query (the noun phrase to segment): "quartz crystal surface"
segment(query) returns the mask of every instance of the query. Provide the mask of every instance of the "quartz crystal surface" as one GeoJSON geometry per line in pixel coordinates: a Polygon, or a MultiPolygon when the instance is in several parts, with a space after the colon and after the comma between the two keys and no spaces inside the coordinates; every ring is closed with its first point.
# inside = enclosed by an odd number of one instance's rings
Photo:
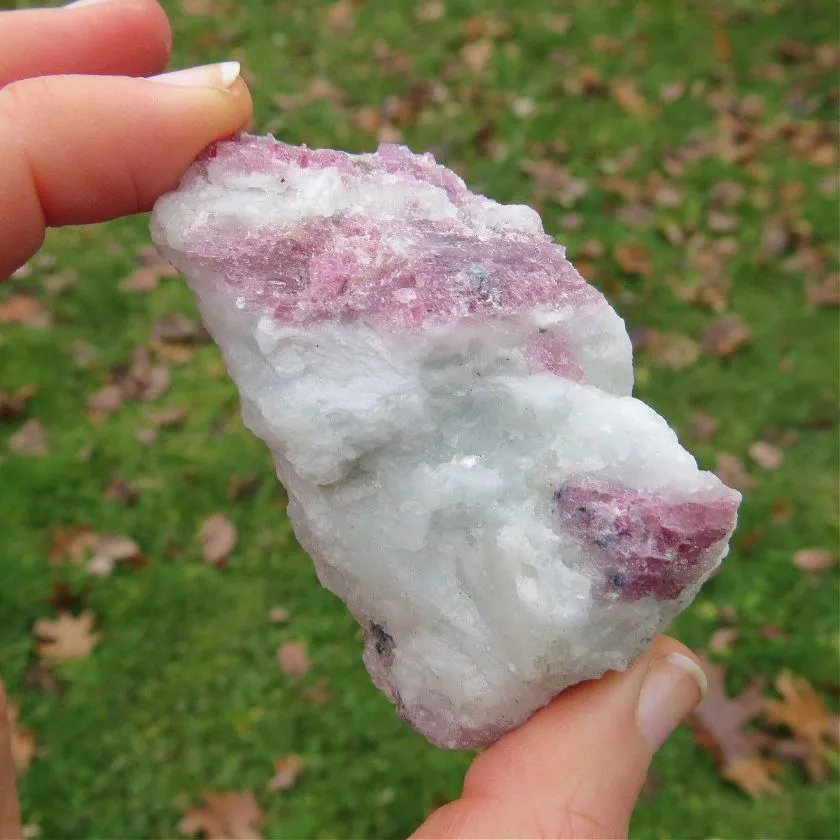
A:
{"type": "Polygon", "coordinates": [[[268,137],[239,136],[211,147],[188,171],[178,190],[159,199],[152,218],[153,240],[194,289],[202,314],[239,389],[246,424],[268,444],[289,497],[289,516],[324,585],[341,597],[365,630],[364,664],[404,718],[436,744],[451,747],[484,746],[517,725],[568,685],[627,666],[692,598],[726,553],[741,496],[695,464],[664,420],[632,396],[632,349],[622,321],[599,292],[585,282],[528,206],[506,206],[470,192],[458,175],[399,145],[382,144],[374,155],[292,147],[268,137]]]}

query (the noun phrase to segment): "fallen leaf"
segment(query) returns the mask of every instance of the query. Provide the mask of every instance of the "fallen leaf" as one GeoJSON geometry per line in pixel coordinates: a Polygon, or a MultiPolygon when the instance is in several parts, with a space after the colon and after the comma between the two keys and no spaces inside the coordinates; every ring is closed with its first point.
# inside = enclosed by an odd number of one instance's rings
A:
{"type": "Polygon", "coordinates": [[[424,22],[431,22],[439,20],[445,13],[445,4],[440,0],[427,0],[417,6],[414,13],[417,19],[424,22]]]}
{"type": "Polygon", "coordinates": [[[210,338],[204,327],[194,320],[179,313],[169,313],[158,318],[153,327],[153,333],[156,338],[164,341],[176,343],[193,343],[208,342],[210,338]]]}
{"type": "Polygon", "coordinates": [[[707,213],[707,224],[710,230],[717,233],[733,232],[739,228],[739,221],[738,217],[731,214],[724,213],[718,210],[712,209],[707,213]]]}
{"type": "Polygon", "coordinates": [[[22,775],[28,770],[34,757],[36,749],[36,737],[34,731],[22,727],[19,722],[20,706],[10,702],[7,707],[11,753],[17,774],[22,775]]]}
{"type": "Polygon", "coordinates": [[[290,615],[288,609],[281,607],[272,607],[268,613],[268,620],[273,623],[284,623],[288,622],[290,615]]]}
{"type": "Polygon", "coordinates": [[[255,474],[256,475],[240,476],[233,475],[228,478],[227,487],[227,499],[230,501],[236,501],[251,496],[262,483],[263,479],[263,475],[255,474]]]}
{"type": "Polygon", "coordinates": [[[239,792],[233,791],[225,792],[205,792],[204,803],[189,810],[179,822],[177,827],[180,834],[189,835],[201,832],[207,840],[261,840],[260,828],[264,821],[264,815],[252,791],[239,792]]]}
{"type": "Polygon", "coordinates": [[[282,644],[277,650],[277,661],[280,668],[285,675],[294,678],[302,677],[311,669],[311,663],[305,648],[301,642],[295,641],[290,641],[282,644]]]}
{"type": "Polygon", "coordinates": [[[700,340],[700,347],[703,352],[723,357],[729,357],[751,340],[752,332],[750,328],[738,314],[730,314],[715,318],[708,326],[700,340]]]}
{"type": "Polygon", "coordinates": [[[784,458],[783,452],[780,449],[765,441],[757,441],[748,448],[749,455],[758,466],[765,470],[771,471],[776,470],[782,465],[784,458]]]}
{"type": "Polygon", "coordinates": [[[118,287],[121,291],[132,294],[143,294],[151,292],[158,288],[161,275],[158,271],[153,268],[141,266],[119,281],[118,287]]]}
{"type": "Polygon", "coordinates": [[[74,341],[71,346],[71,356],[75,366],[85,369],[89,367],[100,358],[100,351],[93,345],[87,342],[81,341],[74,341]]]}
{"type": "Polygon", "coordinates": [[[122,390],[116,385],[106,385],[105,387],[88,397],[85,402],[85,413],[89,420],[95,424],[102,423],[105,419],[118,411],[122,404],[122,390]]]}
{"type": "Polygon", "coordinates": [[[730,63],[732,58],[732,47],[725,29],[721,22],[717,21],[714,25],[712,31],[712,40],[714,52],[721,61],[725,63],[730,63]]]}
{"type": "Polygon", "coordinates": [[[756,485],[756,479],[747,472],[741,459],[730,453],[722,452],[717,455],[715,472],[722,482],[735,489],[744,492],[753,489],[756,485]]]}
{"type": "Polygon", "coordinates": [[[42,640],[37,644],[37,650],[43,664],[47,667],[87,657],[100,640],[99,634],[91,632],[95,619],[92,611],[86,611],[75,617],[68,613],[60,613],[56,619],[39,619],[34,626],[34,634],[42,640]]]}
{"type": "Polygon", "coordinates": [[[47,326],[51,320],[49,314],[38,299],[27,295],[16,295],[0,302],[0,323],[15,323],[39,327],[47,326]]]}
{"type": "Polygon", "coordinates": [[[490,38],[483,38],[478,40],[466,43],[462,48],[460,54],[464,63],[474,74],[478,74],[482,72],[492,57],[495,50],[495,44],[490,38]]]}
{"type": "Polygon", "coordinates": [[[686,369],[697,361],[699,354],[699,349],[696,341],[689,336],[681,333],[652,331],[646,342],[645,346],[652,359],[661,366],[678,371],[686,369]]]}
{"type": "Polygon", "coordinates": [[[840,273],[835,272],[830,274],[820,281],[806,282],[805,293],[806,302],[811,306],[822,308],[836,307],[840,306],[840,273]]]}
{"type": "Polygon", "coordinates": [[[639,242],[626,241],[617,245],[613,253],[616,263],[627,273],[633,275],[649,276],[652,272],[652,265],[646,250],[639,242]]]}
{"type": "Polygon", "coordinates": [[[125,399],[155,400],[166,391],[170,382],[170,371],[165,365],[152,365],[150,351],[145,347],[137,347],[133,352],[129,366],[119,371],[115,378],[115,384],[119,386],[125,399]]]}
{"type": "Polygon", "coordinates": [[[29,384],[20,387],[13,392],[8,394],[0,393],[0,421],[11,420],[17,419],[24,413],[29,402],[35,395],[38,389],[35,385],[29,384]]]}
{"type": "Polygon", "coordinates": [[[318,679],[314,685],[309,686],[303,690],[302,695],[308,702],[314,705],[322,705],[332,700],[332,696],[329,690],[329,677],[323,676],[318,679]]]}
{"type": "Polygon", "coordinates": [[[720,206],[727,208],[733,208],[742,202],[747,192],[741,183],[730,180],[725,180],[716,183],[710,192],[710,197],[712,201],[720,206]]]}
{"type": "Polygon", "coordinates": [[[221,566],[226,562],[236,543],[237,537],[237,532],[235,527],[225,515],[217,513],[204,520],[199,529],[199,539],[201,543],[204,560],[214,566],[221,566]]]}
{"type": "Polygon", "coordinates": [[[151,414],[147,421],[154,426],[160,428],[168,428],[182,425],[188,416],[188,408],[184,407],[173,407],[151,414]]]}
{"type": "Polygon", "coordinates": [[[612,83],[610,90],[614,100],[623,111],[638,117],[649,117],[652,113],[652,108],[646,100],[638,91],[633,82],[625,79],[620,79],[612,83]]]}
{"type": "Polygon", "coordinates": [[[356,6],[355,0],[339,0],[329,7],[326,12],[326,23],[329,28],[341,32],[346,32],[351,30],[355,24],[356,6]]]}
{"type": "Polygon", "coordinates": [[[75,286],[78,280],[78,272],[74,269],[68,268],[63,270],[44,276],[42,280],[42,284],[46,293],[53,296],[61,295],[75,286]]]}
{"type": "Polygon", "coordinates": [[[824,549],[802,549],[796,552],[793,557],[793,564],[802,571],[812,574],[820,574],[832,568],[837,563],[837,558],[834,552],[824,549]]]}
{"type": "Polygon", "coordinates": [[[760,733],[743,729],[746,725],[764,712],[763,679],[754,680],[739,696],[730,698],[724,687],[725,667],[701,658],[700,663],[707,678],[708,688],[703,700],[694,712],[695,735],[699,744],[713,753],[720,766],[722,775],[755,798],[765,793],[780,793],[778,786],[770,777],[779,768],[760,754],[759,750],[769,739],[760,733]]]}
{"type": "Polygon", "coordinates": [[[115,475],[110,478],[104,490],[104,497],[106,501],[127,506],[135,505],[139,498],[139,491],[131,484],[120,477],[115,475]]]}
{"type": "Polygon", "coordinates": [[[41,693],[48,694],[56,694],[62,691],[65,685],[64,681],[40,664],[34,664],[28,668],[24,676],[24,685],[28,688],[41,693]]]}
{"type": "Polygon", "coordinates": [[[737,628],[731,627],[722,627],[714,631],[709,638],[708,645],[710,650],[716,653],[728,653],[739,636],[739,632],[737,628]]]}
{"type": "Polygon", "coordinates": [[[287,790],[293,787],[299,776],[303,768],[303,762],[300,756],[294,753],[290,753],[282,756],[273,762],[274,774],[265,787],[270,791],[287,790]]]}
{"type": "Polygon", "coordinates": [[[93,544],[93,555],[87,565],[87,571],[91,574],[101,577],[106,577],[111,574],[116,564],[120,562],[127,562],[136,568],[146,564],[146,561],[136,543],[127,536],[116,534],[97,534],[93,544]]]}
{"type": "Polygon", "coordinates": [[[793,244],[793,238],[785,220],[777,216],[769,218],[763,228],[760,249],[763,255],[769,258],[777,257],[789,250],[793,244]]]}
{"type": "Polygon", "coordinates": [[[90,588],[86,587],[76,592],[67,581],[55,581],[52,586],[52,590],[50,596],[46,601],[55,612],[80,612],[85,605],[90,595],[90,588]]]}
{"type": "Polygon", "coordinates": [[[51,565],[57,565],[68,559],[74,563],[79,563],[83,559],[85,552],[93,547],[97,536],[93,530],[86,525],[73,525],[69,526],[54,526],[51,530],[51,539],[47,554],[51,565]]]}
{"type": "Polygon", "coordinates": [[[45,429],[40,421],[36,419],[31,419],[22,425],[20,429],[9,438],[9,448],[12,453],[23,455],[42,456],[49,452],[45,429]]]}
{"type": "MultiPolygon", "coordinates": [[[[823,706],[822,699],[805,678],[786,671],[777,676],[775,686],[782,699],[765,701],[766,718],[769,723],[783,726],[791,731],[797,750],[787,753],[802,760],[811,779],[818,782],[827,779],[828,769],[825,759],[826,750],[830,746],[829,739],[832,722],[823,706]]],[[[786,752],[784,746],[780,753],[786,752]]]]}
{"type": "Polygon", "coordinates": [[[715,434],[720,424],[718,420],[704,412],[694,411],[691,416],[690,425],[690,431],[692,436],[700,440],[708,440],[715,434]]]}

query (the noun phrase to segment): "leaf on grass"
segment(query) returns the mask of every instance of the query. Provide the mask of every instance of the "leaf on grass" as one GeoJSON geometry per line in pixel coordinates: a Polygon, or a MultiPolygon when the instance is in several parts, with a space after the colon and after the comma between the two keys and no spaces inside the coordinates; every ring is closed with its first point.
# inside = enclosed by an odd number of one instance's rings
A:
{"type": "Polygon", "coordinates": [[[492,57],[495,50],[495,43],[489,38],[481,38],[481,39],[469,42],[464,45],[461,50],[460,55],[463,62],[473,74],[480,74],[484,69],[492,57]]]}
{"type": "Polygon", "coordinates": [[[119,371],[115,378],[115,384],[120,388],[124,398],[148,401],[156,399],[166,391],[170,382],[170,373],[168,367],[158,364],[153,366],[148,348],[140,346],[133,351],[130,363],[127,367],[119,371]]]}
{"type": "Polygon", "coordinates": [[[427,0],[418,5],[415,9],[414,14],[417,19],[423,22],[431,22],[439,20],[446,13],[445,4],[440,0],[427,0]]]}
{"type": "Polygon", "coordinates": [[[95,619],[92,611],[86,611],[75,617],[68,613],[62,613],[54,620],[41,618],[34,624],[34,633],[40,640],[37,645],[37,651],[43,665],[47,667],[62,663],[87,657],[100,640],[99,634],[91,632],[95,619]]]}
{"type": "Polygon", "coordinates": [[[652,265],[646,250],[639,242],[625,241],[617,245],[613,253],[614,258],[618,265],[628,274],[648,277],[652,272],[652,265]]]}
{"type": "Polygon", "coordinates": [[[88,397],[85,402],[85,413],[91,423],[98,424],[119,410],[122,404],[122,390],[116,385],[108,385],[88,397]]]}
{"type": "Polygon", "coordinates": [[[222,566],[227,560],[236,543],[237,537],[237,532],[235,527],[226,516],[218,512],[203,521],[199,530],[199,539],[201,543],[203,557],[206,562],[215,566],[222,566]]]}
{"type": "Polygon", "coordinates": [[[141,266],[119,281],[118,288],[125,293],[134,294],[146,294],[158,288],[161,274],[153,268],[141,266]]]}
{"type": "Polygon", "coordinates": [[[690,431],[692,436],[700,440],[708,440],[713,436],[719,427],[720,423],[717,419],[703,412],[696,411],[692,413],[690,423],[690,431]]]}
{"type": "Polygon", "coordinates": [[[289,621],[290,615],[288,609],[281,607],[272,607],[268,612],[268,620],[272,623],[285,623],[289,621]]]}
{"type": "Polygon", "coordinates": [[[97,534],[93,543],[93,555],[87,564],[87,571],[91,574],[101,577],[109,576],[118,562],[126,562],[135,568],[141,567],[148,562],[135,542],[127,536],[116,534],[97,534]]]}
{"type": "Polygon", "coordinates": [[[759,749],[767,743],[767,736],[743,728],[764,712],[763,680],[757,678],[737,697],[729,697],[726,692],[724,680],[726,668],[702,659],[700,663],[708,682],[708,690],[694,714],[694,730],[698,743],[713,753],[720,766],[722,775],[753,797],[768,793],[776,794],[781,791],[770,776],[778,767],[760,754],[759,749]]]}
{"type": "Polygon", "coordinates": [[[227,500],[234,501],[251,496],[257,489],[262,484],[263,476],[259,474],[240,476],[233,475],[229,477],[227,484],[227,500]]]}
{"type": "Polygon", "coordinates": [[[9,448],[12,453],[23,455],[42,456],[49,452],[45,429],[42,423],[36,419],[31,419],[22,425],[20,429],[9,438],[9,448]]]}
{"type": "Polygon", "coordinates": [[[703,352],[723,357],[731,356],[751,339],[752,333],[750,328],[739,315],[731,314],[715,318],[708,326],[701,339],[700,345],[703,352]]]}
{"type": "Polygon", "coordinates": [[[641,93],[636,88],[632,81],[625,79],[618,79],[611,84],[610,89],[613,98],[620,108],[631,115],[644,118],[652,115],[654,110],[641,93]]]}
{"type": "Polygon", "coordinates": [[[739,636],[739,632],[737,628],[733,627],[721,627],[714,631],[709,638],[708,645],[710,650],[716,653],[728,653],[739,636]]]}
{"type": "Polygon", "coordinates": [[[89,586],[75,592],[67,581],[55,581],[52,586],[52,590],[47,602],[55,612],[80,612],[89,598],[90,592],[89,586]]]}
{"type": "Polygon", "coordinates": [[[802,571],[813,574],[819,574],[832,568],[837,563],[837,558],[834,552],[824,549],[813,549],[802,549],[796,552],[793,557],[793,562],[796,567],[802,571]]]}
{"type": "Polygon", "coordinates": [[[28,403],[37,392],[37,387],[33,383],[22,386],[12,393],[5,394],[0,391],[0,421],[18,419],[25,411],[28,403]]]}
{"type": "Polygon", "coordinates": [[[720,452],[717,456],[715,472],[722,482],[735,489],[744,492],[753,489],[756,485],[756,479],[747,472],[741,459],[732,453],[720,452]]]}
{"type": "Polygon", "coordinates": [[[332,696],[329,687],[329,677],[323,676],[316,681],[314,685],[309,686],[303,690],[302,695],[309,703],[319,706],[324,704],[332,700],[332,696]]]}
{"type": "Polygon", "coordinates": [[[783,757],[787,755],[803,762],[810,778],[815,781],[824,781],[828,775],[826,756],[833,734],[833,721],[824,708],[822,699],[805,678],[784,670],[775,680],[775,686],[782,699],[766,701],[765,709],[767,722],[788,728],[793,736],[793,744],[783,741],[774,744],[774,752],[783,757]]]}
{"type": "Polygon", "coordinates": [[[821,281],[807,282],[805,289],[805,297],[808,305],[819,308],[823,308],[836,307],[840,306],[840,273],[835,272],[830,274],[821,281]]]}
{"type": "Polygon", "coordinates": [[[15,703],[9,703],[7,707],[11,753],[17,774],[22,775],[28,770],[34,757],[36,749],[36,736],[33,730],[29,730],[22,727],[19,722],[20,706],[15,703]]]}
{"type": "Polygon", "coordinates": [[[769,471],[776,470],[782,465],[784,458],[782,451],[777,447],[766,441],[757,441],[748,448],[749,455],[756,464],[763,469],[769,471]]]}
{"type": "Polygon", "coordinates": [[[179,313],[169,313],[158,318],[153,327],[153,333],[156,338],[166,342],[181,343],[202,343],[210,340],[209,335],[201,324],[190,318],[179,313]]]}
{"type": "Polygon", "coordinates": [[[302,677],[311,669],[311,663],[305,647],[301,642],[295,641],[290,641],[282,644],[277,650],[277,661],[280,668],[285,675],[294,678],[302,677]]]}
{"type": "Polygon", "coordinates": [[[191,835],[201,832],[207,840],[261,840],[260,829],[264,822],[264,815],[252,791],[227,791],[225,792],[205,792],[203,804],[190,809],[179,822],[177,827],[180,834],[191,835]]]}
{"type": "Polygon", "coordinates": [[[652,329],[648,336],[645,345],[647,351],[655,362],[661,366],[677,371],[683,370],[689,367],[697,361],[699,354],[699,349],[696,341],[689,336],[681,333],[672,332],[664,333],[652,329]]]}
{"type": "Polygon", "coordinates": [[[104,497],[106,501],[127,506],[131,506],[137,502],[140,494],[137,488],[127,481],[114,474],[109,480],[104,491],[104,497]]]}
{"type": "Polygon", "coordinates": [[[16,295],[0,302],[0,324],[16,323],[36,327],[47,327],[51,322],[51,317],[38,299],[27,295],[16,295]]]}
{"type": "Polygon", "coordinates": [[[172,407],[167,409],[164,409],[149,416],[148,421],[152,426],[159,428],[169,428],[182,425],[187,418],[189,410],[185,407],[172,407]]]}
{"type": "Polygon", "coordinates": [[[297,780],[303,768],[303,762],[300,756],[294,753],[290,753],[282,756],[273,762],[274,774],[268,782],[266,786],[269,791],[287,790],[293,787],[297,780]]]}

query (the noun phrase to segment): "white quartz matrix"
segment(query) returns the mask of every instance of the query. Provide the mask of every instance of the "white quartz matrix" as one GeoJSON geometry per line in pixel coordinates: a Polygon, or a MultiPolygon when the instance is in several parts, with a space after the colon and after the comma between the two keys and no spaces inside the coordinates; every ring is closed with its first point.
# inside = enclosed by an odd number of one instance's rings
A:
{"type": "Polygon", "coordinates": [[[583,280],[528,206],[506,206],[470,192],[459,177],[426,156],[389,143],[364,156],[290,146],[269,138],[242,135],[211,147],[190,169],[178,189],[157,201],[152,222],[153,240],[194,289],[204,318],[239,389],[245,421],[272,451],[298,540],[314,561],[321,582],[343,600],[366,631],[364,661],[375,683],[395,703],[399,713],[436,745],[455,747],[484,746],[521,723],[568,685],[626,667],[692,598],[726,553],[741,496],[698,467],[663,419],[632,396],[632,352],[624,324],[600,293],[583,280]]]}

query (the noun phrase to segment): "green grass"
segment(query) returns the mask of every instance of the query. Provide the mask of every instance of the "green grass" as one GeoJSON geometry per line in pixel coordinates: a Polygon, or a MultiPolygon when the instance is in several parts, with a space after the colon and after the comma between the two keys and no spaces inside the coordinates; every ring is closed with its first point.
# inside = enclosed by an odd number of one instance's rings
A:
{"type": "MultiPolygon", "coordinates": [[[[434,805],[456,796],[470,756],[433,748],[401,722],[366,677],[356,625],[336,599],[318,585],[310,563],[294,540],[265,449],[239,421],[235,390],[221,372],[215,347],[200,347],[193,361],[173,368],[173,387],[153,405],[132,402],[98,427],[84,416],[84,399],[107,382],[107,369],[148,339],[155,319],[166,312],[194,313],[191,295],[181,281],[166,278],[153,294],[129,296],[117,290],[138,246],[148,241],[145,217],[89,229],[53,231],[44,249],[60,266],[78,269],[78,285],[47,303],[56,320],[48,330],[5,325],[0,332],[0,391],[35,382],[39,389],[27,412],[46,426],[51,451],[45,457],[0,456],[0,664],[11,697],[22,703],[24,724],[37,732],[40,754],[20,783],[25,822],[40,826],[41,838],[171,836],[182,812],[206,790],[254,788],[267,815],[266,834],[273,837],[395,837],[407,834],[434,805]],[[58,668],[65,689],[54,695],[24,685],[24,676],[34,661],[33,621],[54,614],[47,601],[58,580],[88,592],[103,640],[89,658],[58,668]],[[132,536],[151,560],[146,568],[93,579],[79,567],[47,563],[50,528],[78,523],[132,536]],[[227,509],[240,538],[226,570],[204,565],[195,535],[202,518],[227,509]],[[189,419],[146,447],[134,435],[152,410],[188,404],[189,419]],[[305,641],[314,664],[308,676],[290,681],[275,665],[274,650],[286,638],[305,641]],[[292,791],[266,793],[272,760],[289,751],[302,754],[306,768],[292,791]],[[132,508],[106,501],[102,492],[113,474],[146,487],[132,508]],[[225,491],[229,475],[262,477],[253,495],[230,504],[225,491]],[[74,366],[68,350],[78,339],[95,344],[102,356],[88,371],[74,366]],[[303,693],[326,676],[332,699],[315,705],[303,693]],[[279,604],[292,613],[288,625],[271,624],[265,615],[279,604]]],[[[826,195],[821,182],[835,171],[793,154],[780,137],[761,143],[750,165],[713,155],[687,164],[676,182],[686,197],[679,208],[656,208],[649,226],[629,230],[616,213],[621,204],[601,185],[600,162],[634,147],[638,157],[623,177],[639,184],[696,130],[715,132],[715,114],[706,97],[715,89],[764,97],[764,115],[753,124],[772,127],[799,99],[815,98],[808,121],[835,121],[837,72],[810,61],[782,66],[780,79],[756,71],[778,61],[777,46],[792,39],[812,48],[836,40],[837,11],[831,2],[582,2],[555,6],[570,15],[571,29],[560,35],[545,26],[547,3],[449,0],[441,20],[418,23],[411,2],[364,2],[349,32],[325,27],[326,3],[244,0],[202,15],[188,15],[170,3],[178,67],[236,56],[254,76],[255,130],[273,130],[286,141],[367,150],[376,144],[354,118],[360,108],[404,96],[417,82],[442,80],[450,95],[401,128],[404,141],[416,150],[432,149],[476,188],[502,201],[540,202],[547,228],[575,252],[585,239],[599,238],[606,254],[594,260],[594,277],[632,327],[654,327],[698,337],[715,314],[679,299],[667,279],[691,277],[684,250],[662,236],[666,222],[703,227],[709,191],[719,180],[734,179],[747,189],[734,236],[740,249],[725,265],[731,292],[729,307],[751,326],[754,339],[729,360],[704,355],[684,372],[668,371],[643,352],[637,360],[638,395],[667,417],[706,468],[722,450],[741,456],[772,428],[795,431],[779,471],[762,473],[743,503],[740,534],[763,528],[763,540],[734,549],[726,565],[672,630],[697,649],[705,645],[725,604],[736,609],[740,636],[728,655],[731,690],[789,667],[815,684],[837,688],[837,580],[830,575],[815,583],[790,563],[796,549],[836,546],[837,312],[805,304],[805,274],[762,257],[759,245],[764,221],[779,208],[810,227],[812,243],[830,265],[836,262],[836,195],[826,195]],[[623,112],[610,97],[575,96],[563,86],[581,64],[598,68],[606,80],[625,75],[652,104],[662,85],[681,81],[687,93],[650,119],[623,112]],[[589,184],[574,210],[585,222],[578,232],[561,232],[562,207],[538,191],[521,160],[553,160],[589,184]],[[484,70],[472,76],[457,62],[466,19],[493,9],[508,26],[484,70]],[[626,276],[609,255],[626,238],[642,243],[656,270],[645,280],[626,276]],[[306,91],[312,78],[328,79],[347,96],[343,102],[310,101],[282,109],[272,97],[306,91]],[[721,428],[709,442],[691,439],[689,417],[698,408],[718,418],[721,428]],[[712,46],[716,17],[731,46],[732,62],[724,64],[712,46]],[[803,198],[782,203],[779,192],[786,181],[802,182],[803,198]],[[495,155],[474,139],[481,125],[492,125],[495,155]],[[515,116],[511,102],[525,96],[537,105],[531,116],[515,116]],[[777,524],[770,514],[780,499],[790,506],[790,522],[777,524]],[[784,639],[767,640],[761,629],[771,623],[785,630],[784,639]],[[603,34],[615,37],[618,50],[601,50],[603,34]]],[[[681,729],[655,758],[657,784],[636,811],[635,837],[835,837],[839,814],[835,783],[813,787],[796,768],[783,771],[783,795],[754,801],[721,780],[711,758],[681,729]]],[[[35,259],[32,277],[12,279],[0,294],[39,290],[48,265],[35,259]]],[[[19,426],[0,425],[0,452],[19,426]]]]}

